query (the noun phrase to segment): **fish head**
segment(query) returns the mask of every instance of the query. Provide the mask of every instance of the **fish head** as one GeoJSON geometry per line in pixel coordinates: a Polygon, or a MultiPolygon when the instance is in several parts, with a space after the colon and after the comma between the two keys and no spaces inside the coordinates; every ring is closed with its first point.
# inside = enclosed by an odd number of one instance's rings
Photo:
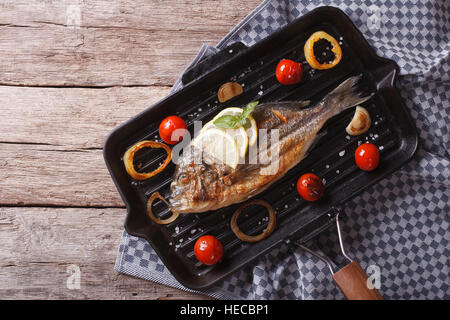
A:
{"type": "Polygon", "coordinates": [[[207,164],[203,162],[199,164],[193,162],[178,164],[171,185],[171,195],[169,201],[172,211],[180,213],[197,212],[207,211],[209,207],[211,207],[220,199],[223,185],[222,180],[218,171],[215,167],[207,164]]]}

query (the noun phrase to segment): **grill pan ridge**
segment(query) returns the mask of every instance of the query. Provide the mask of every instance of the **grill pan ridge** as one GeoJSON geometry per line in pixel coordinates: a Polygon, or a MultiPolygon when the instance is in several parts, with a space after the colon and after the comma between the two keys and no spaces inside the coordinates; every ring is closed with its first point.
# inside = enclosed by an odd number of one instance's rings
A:
{"type": "MultiPolygon", "coordinates": [[[[111,176],[127,208],[125,228],[129,234],[147,239],[168,269],[181,284],[192,289],[203,289],[212,285],[285,241],[295,238],[306,241],[333,224],[332,207],[339,206],[397,169],[411,158],[417,147],[417,133],[394,85],[398,67],[393,61],[378,57],[350,20],[341,10],[331,7],[320,7],[301,17],[255,45],[247,47],[240,43],[232,45],[187,72],[183,78],[184,88],[147,109],[112,132],[105,143],[104,158],[111,176]],[[185,119],[192,136],[194,121],[208,121],[221,110],[230,106],[242,106],[255,99],[261,102],[311,100],[311,106],[351,75],[362,74],[364,87],[377,94],[364,105],[372,117],[372,127],[363,136],[349,137],[344,130],[353,115],[353,108],[329,120],[321,130],[321,138],[303,161],[256,198],[268,201],[276,211],[277,227],[271,236],[257,243],[244,243],[235,237],[230,227],[230,219],[239,204],[220,209],[214,212],[182,215],[169,225],[156,225],[146,215],[146,203],[149,196],[157,190],[167,200],[174,167],[172,163],[161,173],[145,181],[135,181],[127,175],[121,158],[128,147],[143,139],[159,141],[158,128],[160,121],[169,115],[177,115],[185,119]],[[321,29],[342,41],[343,59],[335,68],[323,71],[312,70],[306,62],[303,53],[303,45],[310,34],[321,29]],[[205,266],[198,262],[193,253],[194,241],[203,234],[214,234],[224,245],[224,260],[215,266],[205,266]],[[315,204],[306,203],[296,192],[295,184],[299,176],[306,172],[312,172],[324,179],[326,190],[325,197],[315,204]],[[276,81],[274,71],[278,61],[284,58],[303,62],[303,81],[297,86],[282,86],[276,81]],[[369,173],[360,171],[354,163],[354,152],[359,143],[372,142],[380,148],[381,160],[379,168],[369,173]],[[217,91],[220,85],[233,80],[244,86],[244,93],[225,103],[217,102],[217,91]]],[[[242,230],[249,234],[261,233],[267,224],[264,210],[251,206],[241,216],[239,223],[242,230]]],[[[143,171],[155,168],[164,160],[163,152],[151,149],[139,151],[134,161],[143,171]]],[[[165,218],[171,214],[161,201],[154,201],[155,215],[165,218]]]]}

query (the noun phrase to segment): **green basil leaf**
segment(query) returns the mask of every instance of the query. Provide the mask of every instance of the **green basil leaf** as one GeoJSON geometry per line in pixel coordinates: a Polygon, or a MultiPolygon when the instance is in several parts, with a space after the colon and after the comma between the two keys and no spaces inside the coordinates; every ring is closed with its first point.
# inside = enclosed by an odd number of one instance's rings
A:
{"type": "Polygon", "coordinates": [[[244,127],[245,127],[247,120],[247,118],[243,118],[239,120],[239,123],[244,127]]]}
{"type": "Polygon", "coordinates": [[[220,117],[214,121],[214,125],[220,128],[227,129],[236,127],[240,119],[236,116],[229,115],[225,115],[220,117]]]}
{"type": "Polygon", "coordinates": [[[248,104],[247,105],[244,109],[241,115],[240,116],[240,120],[245,119],[253,112],[255,108],[259,103],[260,102],[256,101],[248,104]]]}

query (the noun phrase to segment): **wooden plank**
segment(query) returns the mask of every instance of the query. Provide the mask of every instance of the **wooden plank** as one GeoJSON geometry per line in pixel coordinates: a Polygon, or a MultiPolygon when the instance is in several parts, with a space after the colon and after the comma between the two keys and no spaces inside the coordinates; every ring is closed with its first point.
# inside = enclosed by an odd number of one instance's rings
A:
{"type": "Polygon", "coordinates": [[[63,299],[76,298],[109,299],[140,299],[207,298],[119,274],[112,271],[123,223],[125,209],[104,165],[101,148],[108,133],[119,124],[166,96],[171,85],[194,56],[202,43],[214,44],[261,1],[203,1],[143,0],[113,2],[102,0],[64,2],[43,0],[21,1],[0,1],[0,242],[0,299],[63,299]],[[66,285],[68,268],[73,265],[79,266],[81,273],[81,290],[69,290],[66,285]],[[11,86],[54,87],[50,88],[28,88],[11,86]],[[77,12],[81,18],[77,24],[77,12]]]}
{"type": "Polygon", "coordinates": [[[14,144],[0,144],[0,205],[14,205],[25,206],[36,205],[42,206],[125,207],[113,183],[104,163],[102,150],[68,150],[63,147],[44,145],[14,144]]]}
{"type": "Polygon", "coordinates": [[[39,88],[2,86],[0,90],[0,103],[1,109],[0,126],[1,130],[0,141],[0,205],[27,205],[124,207],[123,203],[107,171],[101,150],[108,134],[117,126],[166,96],[169,92],[169,87],[142,87],[136,88],[118,87],[102,89],[68,88],[39,88]]]}
{"type": "Polygon", "coordinates": [[[24,3],[8,1],[0,9],[0,84],[9,85],[44,86],[95,86],[171,85],[194,57],[203,42],[214,46],[238,22],[258,4],[260,0],[242,1],[238,0],[222,1],[135,1],[115,3],[107,0],[69,3],[54,1],[35,0],[24,3]]]}
{"type": "Polygon", "coordinates": [[[0,299],[156,299],[177,298],[208,299],[204,296],[198,295],[117,273],[113,268],[121,233],[125,209],[37,208],[2,208],[0,210],[0,290],[0,299]],[[80,290],[66,284],[71,275],[70,270],[78,267],[80,272],[80,290]]]}
{"type": "Polygon", "coordinates": [[[80,13],[79,26],[84,27],[107,27],[173,31],[182,29],[191,30],[202,30],[207,29],[227,32],[239,21],[254,9],[262,1],[256,0],[250,0],[246,1],[234,0],[221,1],[217,0],[136,0],[114,1],[106,0],[68,1],[35,0],[9,1],[1,1],[0,23],[4,24],[19,25],[34,25],[40,23],[46,23],[70,27],[77,24],[70,22],[76,20],[70,16],[76,16],[78,9],[80,13]]]}
{"type": "Polygon", "coordinates": [[[165,85],[173,83],[195,55],[206,37],[194,32],[143,31],[131,29],[112,29],[104,28],[72,29],[64,27],[51,25],[45,25],[38,27],[5,27],[0,34],[0,54],[2,58],[1,67],[0,84],[8,85],[43,86],[112,86],[121,85],[128,86],[161,84],[165,85]],[[16,39],[23,39],[19,43],[16,39]]]}
{"type": "Polygon", "coordinates": [[[49,144],[63,147],[67,150],[97,148],[102,148],[107,135],[116,127],[168,95],[170,87],[140,87],[136,88],[120,87],[101,89],[71,88],[44,88],[22,87],[0,86],[0,142],[21,143],[49,144]]]}

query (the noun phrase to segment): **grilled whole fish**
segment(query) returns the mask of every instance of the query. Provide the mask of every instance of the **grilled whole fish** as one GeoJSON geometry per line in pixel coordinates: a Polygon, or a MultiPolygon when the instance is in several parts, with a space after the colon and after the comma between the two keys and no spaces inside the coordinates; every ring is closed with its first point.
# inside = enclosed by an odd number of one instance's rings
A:
{"type": "MultiPolygon", "coordinates": [[[[369,99],[372,95],[361,97],[354,87],[359,82],[360,76],[355,76],[346,80],[321,100],[315,107],[303,108],[309,102],[278,102],[261,104],[256,107],[252,114],[260,133],[262,128],[267,130],[267,137],[266,160],[268,155],[279,154],[275,162],[253,161],[252,154],[247,156],[245,163],[238,165],[235,170],[221,163],[215,163],[204,154],[200,161],[194,161],[201,151],[191,144],[188,146],[190,152],[184,151],[177,164],[171,186],[170,207],[173,212],[184,213],[204,212],[221,208],[236,203],[242,202],[258,194],[266,189],[274,182],[282,177],[306,156],[319,131],[328,119],[347,109],[362,103],[369,99]],[[274,131],[278,133],[278,141],[273,142],[272,137],[274,131]]],[[[262,150],[258,147],[253,157],[260,157],[262,150]]]]}

